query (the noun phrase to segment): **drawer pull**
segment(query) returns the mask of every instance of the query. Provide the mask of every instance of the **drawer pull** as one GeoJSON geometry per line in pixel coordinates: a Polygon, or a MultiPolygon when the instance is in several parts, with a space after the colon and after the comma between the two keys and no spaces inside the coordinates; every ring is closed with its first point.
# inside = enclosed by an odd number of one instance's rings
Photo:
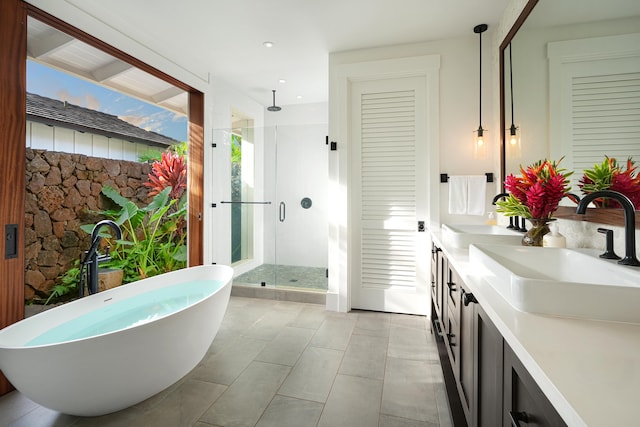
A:
{"type": "Polygon", "coordinates": [[[471,303],[478,303],[478,302],[474,295],[465,291],[461,290],[462,295],[462,299],[464,306],[468,306],[471,303]]]}
{"type": "Polygon", "coordinates": [[[510,411],[509,410],[509,414],[511,422],[512,427],[521,427],[520,421],[526,424],[529,423],[529,417],[527,413],[526,412],[510,411]]]}

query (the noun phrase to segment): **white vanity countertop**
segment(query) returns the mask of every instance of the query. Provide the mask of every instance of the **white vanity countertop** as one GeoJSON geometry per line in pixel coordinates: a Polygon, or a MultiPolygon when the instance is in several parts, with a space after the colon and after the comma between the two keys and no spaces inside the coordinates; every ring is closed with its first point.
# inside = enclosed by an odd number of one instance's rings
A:
{"type": "Polygon", "coordinates": [[[449,247],[443,241],[440,230],[430,230],[434,241],[443,251],[469,289],[474,295],[500,332],[569,427],[582,426],[596,427],[627,426],[640,425],[640,324],[633,324],[554,317],[521,312],[515,309],[495,291],[485,279],[476,275],[469,261],[468,251],[449,247]]]}

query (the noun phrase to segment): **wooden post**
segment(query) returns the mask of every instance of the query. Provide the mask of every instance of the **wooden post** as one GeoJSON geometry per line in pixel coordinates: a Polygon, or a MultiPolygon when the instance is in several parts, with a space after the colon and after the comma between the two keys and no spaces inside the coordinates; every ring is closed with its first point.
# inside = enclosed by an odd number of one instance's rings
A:
{"type": "MultiPolygon", "coordinates": [[[[0,240],[0,329],[24,318],[24,227],[25,171],[26,105],[26,74],[27,28],[25,3],[21,0],[1,0],[0,5],[0,80],[0,145],[2,152],[2,166],[0,170],[0,229],[5,237],[0,240]],[[14,236],[18,239],[7,244],[6,225],[14,225],[17,232],[14,236]],[[18,248],[15,256],[7,253],[12,247],[18,248]]],[[[10,383],[0,373],[0,395],[5,394],[13,389],[10,383]]]]}

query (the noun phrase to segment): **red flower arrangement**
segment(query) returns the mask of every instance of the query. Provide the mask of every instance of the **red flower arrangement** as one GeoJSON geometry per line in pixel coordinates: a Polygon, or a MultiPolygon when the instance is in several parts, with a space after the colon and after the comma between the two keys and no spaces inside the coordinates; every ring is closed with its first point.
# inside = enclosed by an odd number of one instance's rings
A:
{"type": "Polygon", "coordinates": [[[167,151],[162,153],[161,160],[153,163],[151,173],[148,174],[149,181],[143,184],[151,189],[148,196],[153,196],[159,193],[166,187],[171,186],[172,188],[170,195],[171,199],[179,199],[185,192],[187,184],[187,166],[183,157],[178,154],[167,151]]]}
{"type": "Polygon", "coordinates": [[[497,202],[498,207],[497,212],[510,216],[519,216],[530,219],[549,219],[557,208],[561,200],[568,192],[570,188],[568,177],[574,172],[567,172],[559,167],[561,160],[551,162],[545,159],[544,161],[539,161],[529,166],[525,169],[520,165],[521,176],[517,177],[512,174],[505,178],[505,189],[511,193],[505,200],[497,202]]]}
{"type": "MultiPolygon", "coordinates": [[[[596,191],[605,190],[610,190],[619,192],[628,197],[634,205],[636,209],[640,209],[640,175],[637,171],[632,158],[628,158],[626,164],[626,169],[615,160],[617,159],[606,157],[601,164],[595,164],[592,169],[585,170],[583,175],[578,184],[584,194],[588,194],[596,191]]],[[[620,208],[620,204],[616,200],[605,198],[603,199],[595,199],[594,204],[598,207],[620,208]]]]}

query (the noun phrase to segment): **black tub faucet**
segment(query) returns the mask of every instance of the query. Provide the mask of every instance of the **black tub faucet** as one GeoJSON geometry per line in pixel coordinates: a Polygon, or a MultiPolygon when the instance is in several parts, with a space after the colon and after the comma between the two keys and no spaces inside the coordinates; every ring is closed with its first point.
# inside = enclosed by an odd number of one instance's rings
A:
{"type": "MultiPolygon", "coordinates": [[[[116,239],[122,239],[122,232],[119,226],[112,220],[104,220],[97,223],[92,230],[91,241],[91,245],[86,255],[81,267],[87,266],[88,267],[87,278],[87,286],[88,294],[94,294],[98,292],[98,264],[101,262],[108,261],[110,258],[108,251],[105,255],[99,255],[98,248],[102,238],[99,234],[102,227],[107,226],[111,228],[115,234],[116,239]]],[[[81,269],[80,290],[80,296],[83,297],[84,288],[82,282],[82,267],[81,269]]]]}
{"type": "Polygon", "coordinates": [[[623,265],[634,266],[640,266],[640,262],[637,258],[636,253],[635,228],[635,207],[628,197],[619,192],[608,190],[603,190],[588,194],[582,198],[576,209],[576,214],[585,214],[588,204],[595,199],[600,198],[611,198],[617,200],[624,209],[625,223],[625,257],[618,262],[623,265]]]}

